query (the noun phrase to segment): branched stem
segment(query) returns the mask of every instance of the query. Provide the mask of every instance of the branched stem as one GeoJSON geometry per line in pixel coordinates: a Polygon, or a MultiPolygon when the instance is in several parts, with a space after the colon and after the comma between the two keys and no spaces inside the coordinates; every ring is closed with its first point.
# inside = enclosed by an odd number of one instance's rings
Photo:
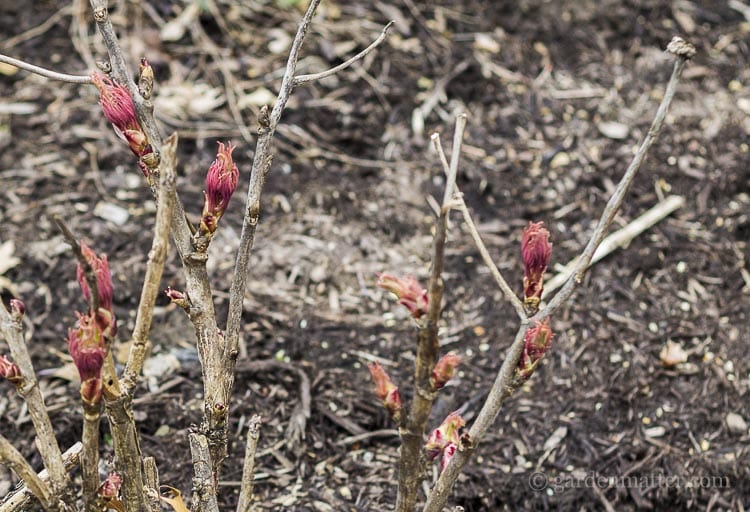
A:
{"type": "Polygon", "coordinates": [[[675,93],[677,84],[687,61],[693,55],[679,54],[663,98],[648,133],[605,208],[589,242],[578,261],[571,276],[563,287],[548,305],[530,319],[523,320],[514,340],[506,352],[506,356],[485,402],[469,432],[470,445],[464,449],[457,452],[440,476],[428,497],[423,512],[439,512],[443,510],[457,477],[496,418],[504,401],[516,390],[521,383],[513,377],[524,347],[524,336],[530,324],[540,322],[549,317],[570,298],[576,286],[582,282],[583,274],[613,219],[623,202],[626,194],[650,147],[658,135],[675,93]]]}

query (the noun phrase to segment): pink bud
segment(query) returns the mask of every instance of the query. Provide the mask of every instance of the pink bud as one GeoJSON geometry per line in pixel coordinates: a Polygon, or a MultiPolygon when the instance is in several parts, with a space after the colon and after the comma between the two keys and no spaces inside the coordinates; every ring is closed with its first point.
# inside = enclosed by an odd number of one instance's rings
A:
{"type": "Polygon", "coordinates": [[[384,406],[395,420],[398,421],[400,414],[402,403],[398,389],[393,383],[390,378],[380,364],[376,362],[368,363],[368,367],[376,386],[375,395],[382,401],[384,406]]]}
{"type": "Polygon", "coordinates": [[[431,378],[431,382],[434,389],[441,389],[454,376],[455,370],[461,359],[461,357],[454,353],[448,353],[441,357],[436,364],[433,370],[431,378]]]}
{"type": "Polygon", "coordinates": [[[109,474],[107,478],[100,486],[97,492],[99,496],[107,500],[111,500],[117,498],[123,480],[119,474],[113,472],[109,474]]]}
{"type": "Polygon", "coordinates": [[[18,384],[22,382],[23,378],[20,371],[19,367],[5,356],[0,356],[0,377],[2,377],[14,384],[18,384]]]}
{"type": "Polygon", "coordinates": [[[441,474],[444,471],[448,464],[455,454],[457,450],[457,445],[451,442],[447,444],[443,450],[442,455],[440,467],[441,474]]]}
{"type": "Polygon", "coordinates": [[[11,299],[9,302],[12,315],[14,319],[20,319],[24,316],[26,308],[24,302],[19,299],[11,299]]]}
{"type": "Polygon", "coordinates": [[[550,260],[552,246],[549,242],[549,232],[543,226],[543,222],[530,222],[523,234],[521,244],[522,259],[524,266],[524,277],[523,281],[525,302],[534,308],[538,306],[543,290],[543,275],[546,270],[550,260]]]}
{"type": "Polygon", "coordinates": [[[78,370],[82,382],[92,378],[98,378],[105,358],[105,347],[103,334],[98,323],[88,315],[84,315],[78,314],[78,321],[75,328],[68,331],[68,345],[69,351],[78,370]]]}
{"type": "Polygon", "coordinates": [[[537,324],[526,331],[524,339],[524,346],[517,370],[520,377],[525,381],[533,373],[539,362],[539,361],[550,348],[554,334],[551,330],[548,318],[542,322],[537,324]]]}
{"type": "Polygon", "coordinates": [[[235,147],[229,142],[225,145],[219,141],[219,149],[216,158],[209,168],[206,177],[204,196],[204,203],[201,221],[201,229],[204,234],[212,235],[216,230],[218,222],[224,213],[231,197],[238,185],[239,171],[231,156],[235,147]]]}
{"type": "Polygon", "coordinates": [[[415,319],[418,319],[427,312],[429,298],[427,290],[422,287],[416,278],[412,275],[408,275],[402,278],[389,273],[379,273],[376,285],[379,287],[389,291],[398,297],[398,302],[407,308],[415,319]]]}
{"type": "Polygon", "coordinates": [[[190,301],[186,293],[180,291],[169,287],[165,291],[165,293],[170,299],[174,303],[183,308],[190,306],[190,301]]]}
{"type": "Polygon", "coordinates": [[[135,108],[132,98],[129,91],[126,87],[116,83],[104,74],[96,72],[91,75],[93,84],[99,89],[100,95],[100,101],[105,117],[121,132],[128,130],[140,130],[136,115],[135,108]]]}
{"type": "Polygon", "coordinates": [[[458,411],[454,411],[446,417],[440,426],[431,432],[425,445],[425,451],[430,459],[434,459],[445,449],[448,444],[458,445],[461,433],[461,429],[465,426],[465,420],[459,415],[458,411]]]}

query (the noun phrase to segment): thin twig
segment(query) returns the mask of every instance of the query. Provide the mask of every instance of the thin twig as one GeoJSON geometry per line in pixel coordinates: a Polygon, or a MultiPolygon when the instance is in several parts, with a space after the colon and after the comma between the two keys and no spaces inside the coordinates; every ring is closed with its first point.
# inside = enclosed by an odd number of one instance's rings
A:
{"type": "MultiPolygon", "coordinates": [[[[34,496],[30,488],[26,484],[17,487],[7,495],[2,503],[0,503],[0,512],[18,512],[30,510],[30,504],[34,496]]],[[[77,442],[62,454],[63,461],[66,472],[71,471],[79,464],[79,460],[82,449],[82,444],[77,442]]],[[[47,484],[49,481],[49,475],[46,469],[38,473],[39,478],[47,484]]]]}
{"type": "Polygon", "coordinates": [[[260,415],[254,415],[250,420],[248,427],[246,442],[246,447],[240,491],[237,508],[237,512],[249,512],[253,494],[255,457],[260,433],[261,418],[260,415]]]}
{"type": "Polygon", "coordinates": [[[8,345],[15,364],[19,367],[23,380],[16,388],[28,407],[28,411],[35,429],[37,437],[36,443],[45,467],[49,472],[52,489],[57,496],[63,496],[70,484],[70,480],[63,463],[62,456],[38,383],[34,369],[23,334],[22,319],[12,317],[4,305],[0,304],[0,330],[8,345]]]}
{"type": "MultiPolygon", "coordinates": [[[[625,247],[637,236],[684,205],[686,200],[681,196],[673,195],[666,198],[632,221],[626,226],[604,238],[594,254],[588,267],[590,267],[620,247],[625,247]]],[[[543,297],[557,289],[567,281],[572,274],[577,258],[572,260],[550,280],[544,283],[543,297]]]]}
{"type": "Polygon", "coordinates": [[[143,366],[147,350],[148,336],[153,318],[154,305],[157,297],[160,292],[160,283],[169,246],[169,237],[175,193],[176,154],[178,141],[177,134],[172,134],[163,144],[161,157],[157,208],[152,245],[147,264],[146,271],[132,336],[132,344],[127,363],[121,380],[124,391],[131,395],[134,389],[143,366]]]}
{"type": "Polygon", "coordinates": [[[44,509],[48,511],[58,510],[57,502],[58,500],[48,483],[41,479],[25,459],[21,453],[15,448],[7,438],[0,434],[0,463],[9,466],[23,481],[33,494],[39,501],[44,509]]]}
{"type": "Polygon", "coordinates": [[[503,293],[505,297],[512,305],[521,319],[526,318],[526,313],[522,302],[515,294],[502,275],[492,258],[487,248],[482,239],[465,202],[463,198],[459,196],[457,199],[468,230],[485,264],[489,270],[496,283],[503,293]]]}
{"type": "Polygon", "coordinates": [[[660,132],[669,107],[675,95],[677,84],[689,58],[680,56],[676,61],[662,101],[647,134],[612,196],[609,200],[592,234],[589,242],[585,248],[566,283],[545,308],[538,313],[532,318],[533,323],[540,322],[552,315],[563,304],[569,299],[578,284],[582,282],[583,276],[617,212],[621,206],[627,193],[651,146],[660,132]]]}
{"type": "Polygon", "coordinates": [[[454,132],[453,145],[451,152],[451,158],[450,163],[446,177],[446,181],[442,208],[448,208],[455,192],[458,167],[463,137],[467,122],[467,117],[465,113],[460,113],[456,118],[456,123],[454,132]]]}
{"type": "Polygon", "coordinates": [[[210,455],[209,444],[205,436],[197,433],[189,433],[189,440],[194,470],[192,508],[192,512],[219,512],[213,474],[213,466],[210,455]]]}
{"type": "MultiPolygon", "coordinates": [[[[479,233],[461,193],[459,188],[455,184],[455,173],[453,178],[454,186],[454,193],[452,196],[452,201],[456,202],[461,211],[470,234],[476,245],[485,264],[506,298],[512,305],[521,319],[526,318],[526,314],[523,304],[513,291],[493,261],[479,233]]],[[[434,146],[437,152],[447,178],[452,172],[446,157],[439,137],[436,133],[431,136],[434,146]]]]}
{"type": "Polygon", "coordinates": [[[485,402],[469,432],[469,446],[457,452],[441,474],[429,495],[423,512],[439,512],[443,510],[457,477],[496,418],[504,401],[516,390],[520,382],[514,379],[516,369],[522,353],[524,344],[524,336],[529,325],[541,322],[549,317],[570,297],[576,285],[582,281],[582,277],[606,231],[622,203],[626,194],[650,147],[658,134],[675,93],[677,83],[687,61],[692,55],[688,53],[679,54],[663,98],[647,135],[604,210],[591,238],[577,264],[573,274],[563,288],[548,305],[530,319],[523,320],[514,340],[506,352],[506,356],[485,402]]]}
{"type": "Polygon", "coordinates": [[[394,22],[391,19],[383,29],[380,35],[366,48],[354,56],[342,63],[334,67],[319,73],[300,75],[294,77],[293,85],[296,86],[319,80],[335,74],[347,68],[356,62],[362,59],[383,42],[386,38],[390,29],[394,22]]]}
{"type": "Polygon", "coordinates": [[[0,54],[0,62],[8,64],[44,77],[59,81],[80,84],[88,84],[92,83],[91,77],[87,75],[73,75],[57,72],[43,68],[15,58],[0,54]]]}

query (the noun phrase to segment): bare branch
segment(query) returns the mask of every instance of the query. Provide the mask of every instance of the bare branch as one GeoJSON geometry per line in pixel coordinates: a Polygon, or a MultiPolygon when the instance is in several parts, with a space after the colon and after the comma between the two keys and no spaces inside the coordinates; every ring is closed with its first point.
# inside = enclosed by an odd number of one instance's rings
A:
{"type": "Polygon", "coordinates": [[[43,68],[15,58],[0,54],[0,62],[8,64],[44,77],[59,81],[80,84],[91,84],[92,82],[90,76],[86,75],[71,75],[57,72],[43,68]]]}
{"type": "Polygon", "coordinates": [[[99,458],[99,430],[102,404],[101,402],[93,406],[84,403],[83,424],[81,441],[83,446],[81,457],[82,491],[86,510],[94,510],[99,484],[99,476],[98,472],[99,458]]]}
{"type": "Polygon", "coordinates": [[[260,415],[254,415],[250,420],[248,427],[246,442],[246,448],[243,469],[240,494],[238,499],[237,512],[249,512],[253,493],[255,456],[260,433],[261,418],[260,415]]]}
{"type": "MultiPolygon", "coordinates": [[[[0,505],[0,512],[18,512],[30,509],[30,504],[33,498],[33,494],[30,488],[24,484],[11,492],[0,505]]],[[[62,456],[66,472],[74,469],[79,463],[79,459],[82,448],[82,444],[78,441],[66,451],[62,456]]],[[[39,478],[45,483],[49,483],[49,475],[46,469],[38,473],[39,478]]]]}
{"type": "Polygon", "coordinates": [[[679,56],[673,67],[672,74],[666,88],[665,94],[647,134],[606,206],[597,225],[594,230],[588,243],[576,264],[570,277],[562,288],[548,304],[532,318],[532,322],[540,322],[551,315],[563,304],[568,300],[577,286],[583,281],[583,276],[617,212],[621,206],[627,193],[651,146],[661,130],[663,123],[676,91],[677,84],[690,56],[679,56]]]}
{"type": "MultiPolygon", "coordinates": [[[[521,319],[526,318],[526,314],[523,304],[515,294],[502,275],[492,259],[479,233],[461,193],[459,188],[455,184],[457,170],[454,172],[448,162],[438,135],[434,133],[431,138],[444,169],[446,175],[446,179],[453,175],[452,179],[454,192],[449,200],[456,202],[463,215],[464,220],[485,264],[506,298],[512,305],[521,319]]],[[[444,205],[447,199],[444,196],[444,205]]],[[[457,146],[454,140],[454,148],[457,146]]]]}
{"type": "Polygon", "coordinates": [[[356,55],[342,63],[334,67],[322,72],[304,75],[299,75],[295,77],[293,82],[294,86],[302,85],[310,82],[319,80],[335,74],[347,68],[356,62],[362,59],[383,42],[386,38],[390,29],[394,22],[392,19],[383,29],[377,39],[366,48],[356,55]]]}
{"type": "Polygon", "coordinates": [[[521,356],[524,344],[524,336],[530,324],[541,322],[555,312],[571,295],[575,286],[581,282],[583,273],[588,266],[592,257],[623,201],[626,194],[650,147],[658,134],[675,93],[677,83],[687,61],[692,55],[685,49],[683,53],[679,54],[664,96],[647,135],[608,203],[583,253],[576,264],[573,274],[563,288],[545,308],[531,318],[522,320],[520,327],[513,342],[506,352],[506,356],[485,402],[469,432],[470,445],[458,451],[439,477],[438,481],[431,491],[423,512],[439,512],[443,510],[457,477],[496,418],[504,401],[516,390],[520,383],[514,379],[515,371],[521,356]]]}
{"type": "Polygon", "coordinates": [[[64,466],[60,449],[38,383],[34,369],[23,334],[21,318],[14,318],[0,303],[0,331],[8,344],[12,356],[15,363],[20,369],[23,380],[16,388],[26,404],[37,435],[37,447],[45,466],[49,472],[53,491],[59,496],[63,494],[71,483],[64,466]]]}
{"type": "Polygon", "coordinates": [[[147,349],[148,336],[151,326],[155,302],[160,290],[160,283],[169,246],[169,237],[175,194],[176,153],[178,139],[176,134],[172,134],[164,143],[161,156],[157,209],[154,230],[154,236],[148,262],[132,336],[132,344],[127,364],[123,374],[122,385],[126,393],[132,394],[143,365],[147,349]]]}
{"type": "Polygon", "coordinates": [[[213,466],[209,450],[209,445],[205,436],[195,433],[189,433],[189,440],[194,469],[193,488],[192,512],[219,512],[218,504],[216,498],[216,490],[214,485],[213,466]]]}

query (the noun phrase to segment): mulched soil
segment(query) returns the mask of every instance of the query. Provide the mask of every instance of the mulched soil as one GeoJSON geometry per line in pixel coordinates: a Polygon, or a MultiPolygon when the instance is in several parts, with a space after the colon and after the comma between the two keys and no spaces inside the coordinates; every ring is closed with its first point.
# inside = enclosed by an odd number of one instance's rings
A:
{"type": "MultiPolygon", "coordinates": [[[[740,2],[603,1],[521,2],[399,0],[395,2],[323,2],[306,42],[298,70],[304,74],[332,67],[371,42],[390,18],[396,21],[386,45],[343,73],[297,90],[279,128],[276,156],[265,192],[244,313],[247,356],[239,363],[232,417],[232,450],[223,475],[222,510],[233,510],[241,474],[245,426],[252,413],[264,416],[257,471],[257,509],[301,511],[390,510],[394,504],[398,437],[374,395],[365,362],[377,356],[409,397],[415,333],[407,314],[374,285],[376,271],[428,274],[433,214],[430,197],[441,197],[442,174],[428,136],[438,130],[449,149],[455,113],[468,112],[469,123],[458,183],[502,272],[520,289],[519,233],[529,220],[544,221],[552,233],[555,264],[565,264],[579,252],[656,111],[672,66],[663,49],[674,34],[685,36],[700,52],[686,71],[665,126],[612,229],[622,227],[669,194],[684,196],[684,207],[593,267],[571,303],[554,318],[555,346],[530,381],[506,403],[480,451],[457,484],[452,502],[469,510],[746,510],[750,504],[748,317],[750,206],[750,8],[740,2]],[[672,369],[661,366],[660,353],[669,340],[683,346],[689,361],[672,369]],[[299,423],[300,385],[309,385],[313,403],[303,431],[299,423]]],[[[56,213],[112,262],[121,346],[131,326],[148,250],[154,205],[130,154],[100,115],[95,88],[56,83],[2,66],[0,70],[0,242],[13,242],[18,264],[0,274],[3,300],[15,295],[26,301],[30,345],[61,445],[68,447],[80,437],[81,414],[63,337],[83,303],[75,282],[74,259],[51,220],[56,213]]],[[[258,108],[273,99],[300,13],[294,2],[212,0],[181,27],[172,22],[186,9],[183,3],[119,1],[110,10],[131,63],[146,55],[156,71],[156,110],[165,132],[180,131],[180,195],[194,221],[200,213],[204,172],[215,156],[216,140],[232,139],[244,180],[249,174],[258,108]]],[[[460,374],[438,398],[433,424],[457,408],[469,419],[478,411],[516,328],[515,314],[493,283],[457,213],[449,232],[442,344],[464,356],[460,374]]],[[[201,419],[200,371],[187,319],[162,296],[156,312],[151,367],[134,401],[144,454],[156,457],[162,481],[189,494],[191,471],[186,432],[201,419]]],[[[57,70],[84,74],[105,54],[84,0],[34,2],[34,8],[6,1],[0,9],[0,51],[57,70]]],[[[218,311],[223,319],[241,222],[243,181],[212,245],[210,263],[218,311]]],[[[0,385],[0,430],[39,468],[29,416],[10,385],[0,385]]],[[[173,250],[162,285],[182,286],[181,272],[173,250]]],[[[0,497],[16,478],[0,468],[0,497]]],[[[104,457],[112,457],[104,429],[104,457]]]]}

